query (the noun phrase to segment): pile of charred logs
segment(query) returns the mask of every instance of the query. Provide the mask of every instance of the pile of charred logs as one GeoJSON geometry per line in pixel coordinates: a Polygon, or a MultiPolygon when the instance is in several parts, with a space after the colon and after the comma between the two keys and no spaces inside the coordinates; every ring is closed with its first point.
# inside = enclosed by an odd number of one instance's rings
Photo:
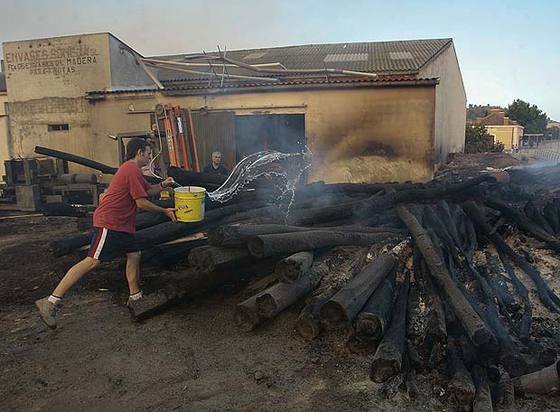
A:
{"type": "MultiPolygon", "coordinates": [[[[509,240],[520,232],[557,252],[560,247],[560,202],[553,199],[545,203],[534,201],[521,205],[510,202],[504,194],[503,175],[483,174],[463,181],[451,182],[367,184],[308,184],[299,188],[288,211],[277,207],[274,190],[261,183],[225,204],[208,202],[205,220],[198,223],[170,223],[160,215],[147,212],[137,214],[137,237],[143,246],[143,261],[154,266],[180,263],[179,290],[158,296],[160,302],[217,289],[228,283],[251,282],[234,312],[235,322],[242,331],[250,331],[287,309],[300,311],[294,326],[300,336],[310,341],[331,330],[344,331],[348,350],[368,356],[370,380],[382,384],[382,392],[389,398],[404,388],[412,398],[418,395],[417,374],[434,371],[445,380],[448,397],[462,410],[492,410],[492,403],[512,403],[514,390],[546,393],[559,389],[557,355],[560,341],[543,339],[532,326],[534,308],[538,305],[553,314],[560,312],[560,300],[525,250],[517,251],[509,240]]],[[[51,243],[57,257],[85,247],[91,236],[86,232],[51,243]]],[[[180,184],[216,186],[202,175],[177,170],[169,171],[180,184]]]]}

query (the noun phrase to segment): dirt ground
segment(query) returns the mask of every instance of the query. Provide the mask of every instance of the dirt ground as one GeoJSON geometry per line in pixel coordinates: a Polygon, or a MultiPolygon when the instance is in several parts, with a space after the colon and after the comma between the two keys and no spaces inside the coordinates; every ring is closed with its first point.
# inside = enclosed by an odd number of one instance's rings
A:
{"type": "MultiPolygon", "coordinates": [[[[417,411],[454,410],[446,402],[445,384],[433,376],[419,376],[420,397],[411,401],[404,392],[389,401],[379,397],[379,387],[367,378],[369,359],[346,352],[343,334],[331,333],[311,343],[305,342],[296,335],[293,327],[299,308],[295,307],[252,333],[241,333],[232,323],[232,308],[241,299],[242,289],[221,290],[200,300],[184,302],[159,315],[139,323],[133,323],[123,303],[126,297],[126,282],[119,264],[103,265],[79,284],[67,297],[59,318],[59,328],[52,331],[41,324],[33,305],[33,300],[47,295],[77,257],[69,256],[55,260],[48,252],[47,244],[50,240],[75,232],[75,218],[35,217],[0,221],[0,411],[102,411],[106,410],[187,411],[417,411]]],[[[560,410],[557,398],[535,397],[516,400],[518,409],[524,411],[560,410]]],[[[153,272],[144,276],[144,288],[149,290],[166,281],[153,272]]],[[[552,274],[557,275],[560,261],[548,259],[552,274]]]]}

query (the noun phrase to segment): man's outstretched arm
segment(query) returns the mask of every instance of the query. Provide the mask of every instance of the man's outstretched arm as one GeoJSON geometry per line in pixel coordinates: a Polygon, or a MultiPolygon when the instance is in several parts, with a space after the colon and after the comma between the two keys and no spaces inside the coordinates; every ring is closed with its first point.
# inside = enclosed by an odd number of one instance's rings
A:
{"type": "Polygon", "coordinates": [[[175,183],[174,179],[172,177],[168,177],[168,178],[159,183],[154,185],[150,185],[148,189],[147,188],[147,192],[150,196],[154,196],[157,195],[164,189],[171,186],[171,185],[175,183]]]}
{"type": "Polygon", "coordinates": [[[138,208],[149,211],[162,213],[166,215],[171,221],[176,222],[177,220],[175,214],[176,208],[163,208],[154,204],[145,198],[139,198],[134,200],[138,208]]]}

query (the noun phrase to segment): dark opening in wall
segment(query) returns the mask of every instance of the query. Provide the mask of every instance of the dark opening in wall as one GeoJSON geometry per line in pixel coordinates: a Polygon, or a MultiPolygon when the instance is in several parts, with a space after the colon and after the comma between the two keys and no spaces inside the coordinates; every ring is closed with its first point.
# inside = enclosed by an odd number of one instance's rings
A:
{"type": "Polygon", "coordinates": [[[249,154],[264,150],[275,150],[286,153],[301,152],[305,147],[306,142],[305,133],[305,114],[287,114],[285,115],[239,115],[235,117],[235,134],[237,153],[237,161],[239,161],[249,154]]]}
{"type": "Polygon", "coordinates": [[[54,131],[68,131],[69,129],[69,125],[67,124],[49,124],[48,126],[48,130],[49,132],[54,131]]]}

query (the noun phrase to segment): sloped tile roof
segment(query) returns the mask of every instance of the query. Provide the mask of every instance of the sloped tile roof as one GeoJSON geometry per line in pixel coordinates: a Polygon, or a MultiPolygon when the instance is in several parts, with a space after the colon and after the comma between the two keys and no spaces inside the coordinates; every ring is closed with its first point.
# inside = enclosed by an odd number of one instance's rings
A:
{"type": "Polygon", "coordinates": [[[229,89],[241,87],[263,87],[307,85],[328,83],[328,84],[376,82],[394,83],[419,81],[433,84],[436,79],[419,79],[417,76],[421,68],[434,59],[452,43],[452,39],[437,39],[348,43],[319,44],[226,51],[225,56],[235,61],[251,65],[273,64],[270,69],[280,70],[280,73],[264,73],[229,64],[224,66],[220,61],[214,61],[210,66],[205,56],[219,57],[218,51],[205,54],[195,53],[145,57],[148,59],[189,63],[189,66],[175,66],[192,72],[172,70],[160,65],[150,67],[167,91],[214,89],[229,89]],[[292,72],[298,70],[321,69],[325,68],[378,74],[378,78],[319,73],[292,72]],[[221,78],[222,73],[235,76],[250,76],[251,79],[227,77],[221,78]],[[293,70],[282,74],[283,69],[293,70]],[[276,82],[269,80],[277,78],[276,82]]]}
{"type": "MultiPolygon", "coordinates": [[[[227,57],[249,64],[280,63],[288,69],[320,69],[325,67],[329,68],[387,74],[418,72],[425,64],[451,43],[452,39],[442,39],[416,40],[372,42],[321,44],[227,51],[227,57]]],[[[190,61],[196,61],[195,57],[201,55],[198,53],[152,57],[161,60],[190,61]]],[[[169,73],[162,71],[161,80],[168,80],[169,73]]],[[[217,56],[217,53],[207,53],[211,56],[217,56]]],[[[220,69],[221,65],[217,64],[215,69],[220,69]]]]}

